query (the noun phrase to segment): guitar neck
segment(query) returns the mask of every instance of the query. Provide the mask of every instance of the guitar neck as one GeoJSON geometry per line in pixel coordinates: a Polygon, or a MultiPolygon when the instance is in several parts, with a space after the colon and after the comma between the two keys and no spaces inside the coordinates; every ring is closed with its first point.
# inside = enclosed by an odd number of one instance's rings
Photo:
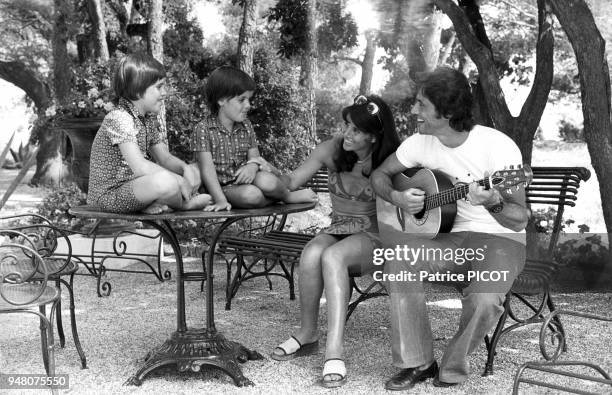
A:
{"type": "MultiPolygon", "coordinates": [[[[459,184],[450,189],[437,193],[427,196],[425,200],[425,210],[429,210],[435,208],[457,201],[466,197],[469,191],[469,184],[459,184]]],[[[479,185],[485,187],[485,189],[490,189],[490,184],[489,179],[481,179],[483,180],[476,181],[479,185]]]]}

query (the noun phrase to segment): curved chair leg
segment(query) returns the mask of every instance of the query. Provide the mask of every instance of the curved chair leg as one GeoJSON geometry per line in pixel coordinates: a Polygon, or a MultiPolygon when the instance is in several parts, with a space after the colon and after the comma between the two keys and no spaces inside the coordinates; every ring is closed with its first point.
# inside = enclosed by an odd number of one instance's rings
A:
{"type": "MultiPolygon", "coordinates": [[[[70,283],[68,283],[62,279],[61,281],[64,285],[68,291],[70,303],[70,311],[71,329],[75,346],[79,355],[82,369],[87,369],[86,358],[82,348],[78,332],[76,321],[73,288],[74,272],[70,277],[70,283]]],[[[59,315],[59,308],[58,313],[59,315]]]]}
{"type": "Polygon", "coordinates": [[[44,366],[47,373],[49,376],[49,344],[53,344],[53,338],[48,336],[49,332],[49,328],[47,328],[51,325],[47,323],[46,316],[46,307],[43,305],[39,306],[40,318],[39,316],[40,323],[41,345],[44,366]]]}
{"type": "MultiPolygon", "coordinates": [[[[558,315],[554,317],[554,319],[557,324],[562,336],[566,341],[564,342],[562,351],[567,353],[567,339],[564,328],[560,319],[559,315],[558,315]]],[[[547,305],[549,309],[549,312],[552,313],[556,310],[556,306],[554,304],[552,300],[552,295],[549,294],[547,300],[547,305]]]]}
{"type": "MultiPolygon", "coordinates": [[[[55,376],[55,350],[53,328],[53,315],[57,312],[57,308],[59,304],[60,298],[58,300],[51,305],[50,314],[49,320],[45,322],[47,322],[47,333],[48,344],[47,353],[48,367],[47,374],[50,378],[55,376]]],[[[51,387],[52,393],[54,395],[58,394],[57,388],[51,387]]]]}
{"type": "MultiPolygon", "coordinates": [[[[62,317],[61,310],[61,291],[60,293],[60,297],[57,303],[57,313],[56,318],[58,334],[60,342],[60,347],[63,348],[65,347],[65,335],[63,329],[62,317]]],[[[59,278],[55,280],[56,287],[61,290],[60,285],[60,280],[59,278]]]]}
{"type": "Polygon", "coordinates": [[[500,318],[493,334],[491,338],[485,337],[485,342],[487,349],[488,354],[484,372],[483,371],[483,376],[487,376],[493,374],[493,364],[496,353],[496,348],[497,344],[501,337],[502,332],[507,319],[509,310],[510,296],[507,295],[503,304],[504,310],[500,318]]]}

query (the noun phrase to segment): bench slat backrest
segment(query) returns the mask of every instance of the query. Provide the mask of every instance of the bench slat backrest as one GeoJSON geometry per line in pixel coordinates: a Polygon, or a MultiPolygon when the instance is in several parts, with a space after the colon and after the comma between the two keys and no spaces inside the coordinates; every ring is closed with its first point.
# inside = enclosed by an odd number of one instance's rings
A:
{"type": "Polygon", "coordinates": [[[551,238],[547,250],[550,257],[555,247],[562,228],[562,223],[565,206],[573,207],[577,198],[577,194],[581,181],[587,181],[590,177],[590,171],[583,167],[532,167],[533,175],[533,179],[530,185],[526,189],[526,200],[530,208],[534,205],[546,205],[553,206],[557,212],[554,220],[551,238]]]}
{"type": "Polygon", "coordinates": [[[325,193],[329,192],[328,185],[328,171],[325,167],[316,172],[314,176],[302,187],[307,188],[313,189],[312,190],[317,193],[325,193]]]}

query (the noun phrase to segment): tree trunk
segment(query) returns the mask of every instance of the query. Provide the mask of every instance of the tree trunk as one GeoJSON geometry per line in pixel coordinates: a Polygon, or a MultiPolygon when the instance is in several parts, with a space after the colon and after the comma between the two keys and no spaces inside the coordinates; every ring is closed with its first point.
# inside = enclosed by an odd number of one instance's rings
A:
{"type": "Polygon", "coordinates": [[[55,13],[54,18],[54,28],[52,44],[53,54],[53,79],[54,83],[55,97],[60,105],[66,104],[69,98],[72,77],[70,60],[68,56],[67,47],[68,35],[67,18],[70,14],[70,2],[66,0],[54,0],[55,13]]]}
{"type": "Polygon", "coordinates": [[[154,58],[163,63],[163,17],[162,8],[163,0],[150,0],[150,7],[148,27],[148,51],[154,58]]]}
{"type": "MultiPolygon", "coordinates": [[[[479,7],[475,0],[459,0],[459,5],[465,14],[472,28],[473,33],[478,40],[491,52],[491,57],[493,60],[493,53],[490,41],[488,38],[480,12],[479,7]]],[[[478,123],[491,127],[494,127],[494,123],[489,112],[481,81],[479,78],[474,85],[472,83],[472,89],[475,103],[474,116],[478,123]]]]}
{"type": "Polygon", "coordinates": [[[578,65],[584,123],[585,138],[593,167],[599,181],[600,193],[604,218],[607,230],[609,245],[612,246],[612,184],[608,181],[612,180],[612,140],[610,79],[608,65],[606,59],[605,43],[594,21],[593,16],[586,3],[582,0],[550,0],[553,10],[566,34],[574,50],[578,65]]]}
{"type": "MultiPolygon", "coordinates": [[[[56,102],[60,105],[67,104],[70,98],[72,71],[71,63],[67,52],[68,30],[66,22],[70,15],[71,2],[67,0],[54,0],[55,13],[54,18],[54,29],[52,42],[53,56],[53,82],[56,102]]],[[[64,164],[61,151],[64,135],[50,130],[39,130],[35,131],[39,138],[39,149],[36,159],[36,171],[31,181],[33,185],[59,185],[62,179],[69,178],[70,173],[64,164]]],[[[39,109],[39,117],[44,114],[43,110],[39,109]]]]}
{"type": "Polygon", "coordinates": [[[444,65],[450,56],[452,52],[454,45],[456,37],[456,33],[452,31],[451,36],[444,46],[443,47],[441,51],[440,57],[438,61],[439,66],[440,65],[444,65]]]}
{"type": "Polygon", "coordinates": [[[440,38],[442,30],[442,22],[444,15],[440,10],[434,7],[433,11],[430,17],[431,18],[428,30],[425,35],[423,45],[423,56],[427,71],[431,71],[437,67],[438,63],[441,45],[440,42],[440,38]]]}
{"type": "Polygon", "coordinates": [[[88,7],[89,15],[93,25],[94,51],[96,59],[100,61],[109,61],[109,53],[106,38],[106,28],[103,16],[101,0],[88,0],[88,7]]]}
{"type": "Polygon", "coordinates": [[[312,142],[317,142],[316,127],[316,93],[315,93],[318,70],[317,63],[317,44],[316,21],[316,6],[317,0],[308,0],[308,30],[307,47],[302,59],[302,69],[301,84],[306,87],[309,96],[308,105],[308,114],[310,134],[310,138],[312,142]]]}
{"type": "Polygon", "coordinates": [[[36,169],[30,183],[34,185],[57,186],[62,182],[72,180],[72,175],[70,170],[64,162],[62,153],[66,136],[61,131],[53,129],[47,129],[38,131],[39,141],[39,149],[36,160],[36,169]]]}
{"type": "Polygon", "coordinates": [[[377,31],[370,30],[365,33],[366,39],[366,46],[364,58],[361,64],[362,72],[359,91],[360,94],[366,95],[370,93],[373,74],[373,69],[375,57],[376,47],[376,37],[377,31]]]}
{"type": "Polygon", "coordinates": [[[257,0],[245,0],[244,3],[242,23],[239,34],[238,49],[237,53],[238,57],[238,65],[241,70],[252,76],[253,60],[255,39],[256,21],[256,16],[257,0]]]}
{"type": "Polygon", "coordinates": [[[536,68],[534,78],[534,82],[529,94],[522,107],[519,116],[515,118],[513,128],[508,130],[509,136],[516,142],[520,149],[525,163],[531,163],[533,143],[534,137],[539,125],[544,110],[546,106],[552,84],[554,72],[553,65],[554,40],[553,27],[553,17],[548,4],[548,0],[537,0],[538,12],[538,35],[536,45],[536,68]]]}
{"type": "Polygon", "coordinates": [[[110,5],[114,12],[119,22],[120,31],[124,37],[127,37],[127,27],[130,23],[133,0],[124,0],[126,1],[118,0],[106,0],[106,3],[110,5]]]}

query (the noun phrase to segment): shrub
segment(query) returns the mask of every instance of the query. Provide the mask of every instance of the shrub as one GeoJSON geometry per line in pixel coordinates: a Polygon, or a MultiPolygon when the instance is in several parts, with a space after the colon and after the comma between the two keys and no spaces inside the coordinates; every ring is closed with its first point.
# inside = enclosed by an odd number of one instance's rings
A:
{"type": "Polygon", "coordinates": [[[570,121],[568,121],[565,119],[560,120],[559,135],[563,141],[568,142],[584,141],[584,129],[577,126],[570,121]]]}
{"type": "Polygon", "coordinates": [[[264,49],[260,49],[255,53],[254,66],[254,78],[257,84],[257,88],[253,100],[253,109],[249,115],[259,141],[259,148],[261,155],[283,171],[293,169],[303,162],[314,145],[309,136],[307,113],[307,93],[299,84],[299,69],[287,63],[281,61],[264,49]]]}
{"type": "MultiPolygon", "coordinates": [[[[559,242],[553,252],[553,259],[565,268],[561,276],[574,282],[578,279],[572,277],[571,270],[581,273],[587,287],[591,287],[599,281],[601,275],[609,261],[609,249],[602,244],[601,236],[595,233],[594,235],[577,237],[559,242]]],[[[533,212],[533,220],[536,231],[540,234],[551,234],[554,222],[557,211],[550,206],[547,210],[540,209],[533,212]]],[[[577,226],[579,235],[583,235],[591,230],[587,224],[582,224],[577,226]]],[[[565,234],[565,229],[576,222],[573,219],[569,219],[563,222],[561,226],[561,233],[565,234]]],[[[540,257],[545,256],[545,248],[538,243],[536,250],[540,257]]]]}
{"type": "Polygon", "coordinates": [[[75,183],[71,183],[58,188],[51,189],[38,206],[38,214],[42,215],[61,228],[67,228],[75,230],[80,229],[84,223],[83,219],[78,218],[70,214],[68,211],[71,207],[86,204],[86,194],[81,191],[75,183]]]}

